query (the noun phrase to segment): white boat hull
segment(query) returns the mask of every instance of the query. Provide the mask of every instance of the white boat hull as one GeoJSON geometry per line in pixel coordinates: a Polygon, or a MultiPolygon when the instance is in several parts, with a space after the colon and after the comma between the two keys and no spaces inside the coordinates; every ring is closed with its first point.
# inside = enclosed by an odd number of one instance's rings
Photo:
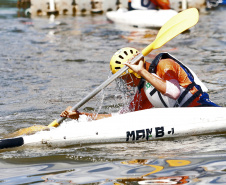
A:
{"type": "Polygon", "coordinates": [[[210,134],[222,133],[226,132],[226,108],[217,107],[210,107],[206,108],[173,108],[151,109],[115,116],[96,121],[84,122],[72,122],[64,123],[60,127],[52,129],[51,131],[43,131],[31,136],[23,136],[25,146],[26,145],[44,145],[56,147],[61,147],[73,145],[92,144],[96,143],[131,142],[139,142],[143,141],[150,142],[157,139],[164,139],[178,137],[183,137],[195,135],[210,134]]]}
{"type": "Polygon", "coordinates": [[[177,12],[173,10],[138,10],[128,11],[124,9],[120,9],[117,11],[111,11],[106,13],[107,19],[113,22],[136,27],[150,27],[159,28],[163,26],[168,20],[177,14],[177,12]]]}

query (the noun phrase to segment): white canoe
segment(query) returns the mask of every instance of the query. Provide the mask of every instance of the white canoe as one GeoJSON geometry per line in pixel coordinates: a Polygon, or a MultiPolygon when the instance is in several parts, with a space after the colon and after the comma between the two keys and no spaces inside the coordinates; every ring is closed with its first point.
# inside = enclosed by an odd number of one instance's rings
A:
{"type": "Polygon", "coordinates": [[[194,135],[213,134],[222,133],[226,132],[226,107],[201,107],[199,108],[159,108],[140,111],[115,116],[96,121],[84,122],[70,121],[67,123],[63,123],[60,127],[52,129],[49,131],[43,131],[30,136],[26,136],[2,140],[0,142],[0,149],[20,146],[24,145],[41,146],[46,145],[56,147],[63,147],[73,145],[105,143],[112,143],[142,142],[140,141],[150,142],[157,139],[163,139],[179,137],[185,137],[194,135]]]}
{"type": "Polygon", "coordinates": [[[150,27],[155,28],[159,28],[163,26],[168,20],[177,14],[177,12],[173,10],[138,10],[128,11],[125,9],[120,9],[117,11],[111,11],[106,13],[107,19],[115,23],[119,23],[121,24],[128,25],[136,27],[146,27],[146,28],[150,27]]]}

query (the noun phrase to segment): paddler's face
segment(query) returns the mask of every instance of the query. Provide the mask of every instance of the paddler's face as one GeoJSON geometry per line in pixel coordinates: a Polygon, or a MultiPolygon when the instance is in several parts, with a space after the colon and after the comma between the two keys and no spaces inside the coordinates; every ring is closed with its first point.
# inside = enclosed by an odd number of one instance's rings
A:
{"type": "Polygon", "coordinates": [[[127,86],[138,86],[140,81],[140,78],[138,78],[133,74],[129,74],[125,75],[121,77],[120,78],[124,80],[126,82],[127,86]]]}

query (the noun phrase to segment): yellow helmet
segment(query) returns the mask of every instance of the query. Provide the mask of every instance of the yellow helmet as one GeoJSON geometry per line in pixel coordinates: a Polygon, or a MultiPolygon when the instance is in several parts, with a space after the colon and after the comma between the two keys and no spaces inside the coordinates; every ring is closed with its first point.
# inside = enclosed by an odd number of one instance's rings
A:
{"type": "MultiPolygon", "coordinates": [[[[139,53],[139,51],[135,49],[130,47],[125,47],[127,48],[123,48],[117,51],[112,57],[110,63],[110,68],[113,74],[114,74],[123,67],[126,62],[131,59],[131,58],[139,53]]],[[[134,70],[129,69],[120,76],[123,76],[127,74],[130,73],[134,74],[137,78],[141,78],[142,77],[133,71],[134,70]]]]}

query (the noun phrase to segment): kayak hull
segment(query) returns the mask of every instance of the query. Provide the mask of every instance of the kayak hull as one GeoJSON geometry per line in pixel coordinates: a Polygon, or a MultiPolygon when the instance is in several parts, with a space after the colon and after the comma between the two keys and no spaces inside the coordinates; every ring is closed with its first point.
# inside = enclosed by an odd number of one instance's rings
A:
{"type": "Polygon", "coordinates": [[[117,143],[140,142],[144,141],[149,142],[159,139],[164,139],[197,135],[222,133],[226,132],[226,109],[219,107],[207,107],[205,108],[174,108],[150,109],[111,117],[100,120],[87,122],[69,122],[51,130],[52,131],[43,131],[31,136],[23,136],[25,146],[26,145],[45,145],[55,147],[63,147],[73,145],[93,144],[102,143],[117,143]]]}

